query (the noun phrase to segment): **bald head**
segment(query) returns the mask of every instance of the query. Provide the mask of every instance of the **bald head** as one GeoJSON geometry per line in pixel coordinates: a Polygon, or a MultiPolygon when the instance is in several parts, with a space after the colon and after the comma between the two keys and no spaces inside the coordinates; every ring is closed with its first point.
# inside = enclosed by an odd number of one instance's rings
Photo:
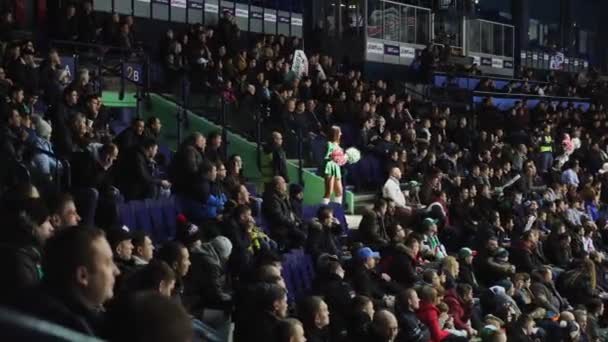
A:
{"type": "Polygon", "coordinates": [[[395,316],[390,311],[386,310],[380,310],[375,313],[373,321],[373,329],[381,336],[387,339],[387,341],[394,341],[399,331],[398,322],[395,316]]]}
{"type": "Polygon", "coordinates": [[[390,176],[398,180],[401,179],[402,173],[401,175],[401,170],[397,167],[392,167],[390,171],[390,176]]]}

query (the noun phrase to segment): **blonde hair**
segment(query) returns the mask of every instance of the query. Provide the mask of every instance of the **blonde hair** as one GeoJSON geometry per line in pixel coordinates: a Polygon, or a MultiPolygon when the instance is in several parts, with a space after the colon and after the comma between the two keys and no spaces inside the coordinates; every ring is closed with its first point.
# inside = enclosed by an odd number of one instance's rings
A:
{"type": "Polygon", "coordinates": [[[442,264],[442,269],[447,273],[456,278],[459,265],[459,264],[455,257],[451,256],[448,256],[443,259],[442,264]]]}

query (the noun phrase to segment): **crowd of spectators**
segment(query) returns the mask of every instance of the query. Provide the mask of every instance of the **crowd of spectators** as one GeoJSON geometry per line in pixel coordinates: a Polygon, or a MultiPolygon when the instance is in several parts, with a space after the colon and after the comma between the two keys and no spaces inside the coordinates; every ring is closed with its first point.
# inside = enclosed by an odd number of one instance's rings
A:
{"type": "MultiPolygon", "coordinates": [[[[169,163],[158,151],[162,123],[158,118],[136,119],[121,133],[110,130],[111,111],[103,106],[97,85],[84,68],[70,82],[55,50],[49,50],[40,66],[33,42],[8,42],[1,69],[2,219],[6,224],[0,249],[0,264],[4,273],[0,302],[10,308],[85,334],[115,341],[223,341],[231,333],[235,341],[501,341],[606,341],[604,302],[608,299],[605,255],[608,245],[607,197],[608,164],[606,111],[601,103],[587,109],[543,103],[530,110],[522,101],[506,114],[493,109],[490,101],[475,113],[476,121],[443,105],[426,112],[411,96],[396,91],[383,80],[365,80],[361,72],[333,62],[333,58],[314,51],[308,53],[309,72],[300,78],[291,71],[292,54],[301,44],[297,38],[265,36],[242,48],[233,18],[226,12],[216,28],[194,25],[181,35],[169,31],[161,44],[160,57],[171,83],[188,75],[193,91],[208,93],[218,88],[226,101],[234,102],[238,129],[248,130],[256,119],[263,119],[269,133],[264,191],[257,195],[242,176],[243,162],[239,155],[226,156],[221,133],[193,133],[182,142],[169,163]],[[356,135],[342,141],[343,147],[354,146],[380,160],[385,170],[373,208],[365,211],[359,226],[346,235],[330,206],[320,206],[313,221],[303,219],[301,185],[288,183],[283,137],[291,144],[295,132],[303,132],[307,144],[325,138],[334,126],[350,126],[356,135]],[[156,241],[136,227],[120,227],[117,206],[121,201],[156,199],[172,195],[182,199],[184,213],[176,217],[177,231],[173,241],[156,241]],[[283,270],[282,255],[300,249],[313,257],[316,276],[310,294],[291,302],[283,270]],[[255,115],[261,105],[270,109],[260,117],[255,115]]],[[[88,42],[111,41],[130,49],[133,20],[113,15],[107,25],[97,24],[88,1],[81,7],[68,5],[63,38],[88,42]]]]}

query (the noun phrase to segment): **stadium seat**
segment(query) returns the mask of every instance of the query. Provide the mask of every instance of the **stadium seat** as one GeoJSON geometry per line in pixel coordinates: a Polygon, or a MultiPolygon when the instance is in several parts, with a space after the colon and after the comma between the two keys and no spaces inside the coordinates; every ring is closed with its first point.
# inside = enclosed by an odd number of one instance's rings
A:
{"type": "Polygon", "coordinates": [[[132,208],[135,219],[135,230],[143,231],[148,234],[155,243],[157,242],[157,237],[153,230],[152,220],[148,209],[144,201],[132,201],[128,203],[132,208]]]}
{"type": "Polygon", "coordinates": [[[123,225],[127,227],[131,230],[135,229],[136,225],[135,217],[133,211],[132,206],[128,203],[124,203],[124,202],[119,205],[119,211],[120,221],[121,225],[123,225]]]}

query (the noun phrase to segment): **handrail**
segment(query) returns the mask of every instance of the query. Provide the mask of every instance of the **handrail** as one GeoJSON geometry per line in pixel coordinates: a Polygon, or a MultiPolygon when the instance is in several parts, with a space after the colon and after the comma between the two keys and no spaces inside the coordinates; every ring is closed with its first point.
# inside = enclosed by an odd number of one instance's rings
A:
{"type": "Polygon", "coordinates": [[[51,40],[51,46],[54,46],[55,44],[62,45],[68,45],[76,47],[83,47],[94,48],[105,49],[108,51],[114,50],[116,51],[127,52],[131,53],[132,52],[139,52],[147,56],[147,52],[145,50],[135,49],[129,49],[117,46],[107,45],[103,44],[87,43],[65,40],[51,40]]]}
{"type": "Polygon", "coordinates": [[[507,78],[492,76],[464,74],[458,73],[450,73],[438,71],[434,73],[434,75],[459,78],[458,77],[466,78],[484,79],[503,81],[516,82],[527,82],[531,84],[549,84],[546,81],[528,80],[512,78],[507,78]]]}
{"type": "Polygon", "coordinates": [[[576,101],[576,102],[587,101],[591,101],[591,98],[569,97],[565,97],[533,94],[513,93],[490,92],[484,91],[473,91],[473,95],[487,95],[491,97],[497,97],[497,95],[502,95],[499,97],[521,97],[523,96],[531,98],[536,98],[548,100],[558,100],[571,102],[576,101]]]}

